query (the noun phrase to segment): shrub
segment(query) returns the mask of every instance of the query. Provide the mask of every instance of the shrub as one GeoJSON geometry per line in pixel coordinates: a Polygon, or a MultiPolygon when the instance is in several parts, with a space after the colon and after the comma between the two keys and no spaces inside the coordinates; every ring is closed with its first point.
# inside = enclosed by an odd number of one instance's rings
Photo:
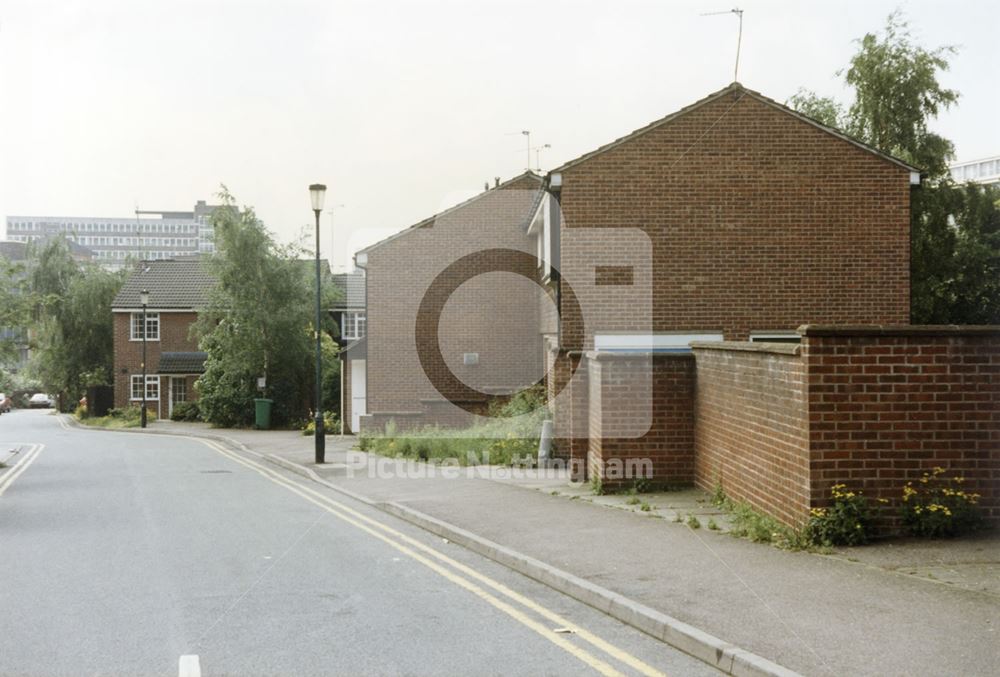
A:
{"type": "MultiPolygon", "coordinates": [[[[123,408],[110,409],[108,415],[103,417],[89,417],[80,419],[82,423],[93,427],[116,428],[124,428],[139,427],[141,423],[141,407],[137,405],[130,405],[129,407],[123,408]]],[[[156,420],[155,411],[147,410],[147,421],[151,422],[156,420]]]]}
{"type": "Polygon", "coordinates": [[[935,467],[931,473],[924,473],[916,486],[909,481],[903,489],[902,502],[902,523],[912,535],[930,537],[955,536],[978,529],[984,524],[978,506],[979,494],[965,492],[962,488],[965,479],[960,476],[950,478],[944,477],[945,468],[935,467]]]}
{"type": "MultiPolygon", "coordinates": [[[[336,413],[328,411],[324,413],[324,435],[328,435],[341,434],[339,416],[336,413]]],[[[302,435],[307,436],[311,436],[315,435],[315,419],[310,419],[301,427],[302,435]]]]}
{"type": "Polygon", "coordinates": [[[170,417],[172,421],[201,421],[200,408],[197,402],[179,402],[173,405],[173,411],[170,417]]]}
{"type": "Polygon", "coordinates": [[[831,487],[832,504],[826,508],[814,508],[810,510],[810,517],[805,530],[805,537],[813,546],[850,546],[866,544],[870,539],[874,528],[875,515],[866,497],[860,492],[848,491],[845,484],[837,484],[831,487]]]}

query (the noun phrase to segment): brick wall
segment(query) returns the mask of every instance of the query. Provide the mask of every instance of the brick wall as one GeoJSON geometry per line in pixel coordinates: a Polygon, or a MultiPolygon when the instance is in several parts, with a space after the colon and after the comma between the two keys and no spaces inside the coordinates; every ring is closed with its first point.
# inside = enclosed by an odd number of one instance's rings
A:
{"type": "MultiPolygon", "coordinates": [[[[1000,523],[1000,327],[960,327],[880,326],[836,327],[813,325],[800,328],[802,346],[745,343],[695,344],[696,373],[695,422],[696,483],[709,491],[720,481],[728,496],[747,502],[789,524],[800,525],[808,518],[808,508],[828,505],[830,487],[839,482],[872,498],[885,498],[898,509],[903,486],[938,466],[965,478],[966,491],[982,494],[980,505],[988,518],[1000,523]]],[[[899,524],[888,516],[881,527],[892,532],[899,524]]]]}
{"type": "MultiPolygon", "coordinates": [[[[130,329],[131,313],[117,311],[114,315],[114,378],[115,406],[120,408],[130,405],[131,375],[142,373],[142,341],[130,341],[130,329]]],[[[195,312],[161,312],[160,317],[160,340],[147,340],[147,374],[156,374],[159,368],[160,352],[182,352],[198,350],[196,339],[189,336],[190,325],[198,318],[195,312]]],[[[160,419],[167,417],[169,376],[160,376],[160,399],[158,403],[147,403],[160,419]]],[[[188,377],[188,400],[198,398],[193,385],[197,377],[188,377]]]]}
{"type": "Polygon", "coordinates": [[[938,466],[965,477],[967,490],[982,494],[981,507],[995,521],[1000,522],[1000,327],[812,327],[803,328],[803,354],[807,362],[812,484],[811,498],[814,505],[825,505],[831,485],[840,482],[862,489],[869,496],[886,498],[898,504],[903,484],[938,466]]]}
{"type": "Polygon", "coordinates": [[[650,481],[655,485],[692,483],[694,476],[693,404],[694,362],[690,354],[649,354],[589,352],[586,357],[589,383],[589,422],[588,473],[591,478],[599,478],[603,488],[630,488],[638,478],[650,481]],[[648,462],[642,477],[628,477],[628,463],[632,462],[632,471],[641,468],[635,463],[648,462]]]}
{"type": "Polygon", "coordinates": [[[810,504],[810,471],[805,369],[797,345],[750,343],[700,343],[693,349],[697,367],[694,407],[695,482],[702,488],[711,491],[719,483],[729,497],[749,503],[789,523],[798,524],[808,512],[810,504]]]}
{"type": "MultiPolygon", "coordinates": [[[[458,387],[441,394],[427,377],[417,355],[418,341],[428,341],[427,323],[417,313],[430,285],[447,267],[467,255],[498,247],[534,254],[534,246],[523,229],[538,195],[539,179],[528,175],[488,192],[476,199],[367,251],[367,290],[368,412],[374,425],[385,418],[379,414],[397,412],[423,412],[430,400],[471,399],[458,387]]],[[[484,392],[508,392],[535,383],[544,373],[538,286],[528,279],[508,271],[474,275],[482,270],[472,266],[467,269],[451,271],[452,278],[469,277],[446,301],[438,323],[438,341],[445,364],[458,380],[458,385],[484,392]],[[478,353],[478,365],[464,365],[464,353],[478,353]]],[[[533,278],[537,272],[537,262],[521,263],[521,272],[533,278]]],[[[444,407],[432,403],[430,409],[443,414],[444,407]]],[[[443,368],[436,376],[448,376],[443,368]]]]}
{"type": "MultiPolygon", "coordinates": [[[[568,280],[594,277],[592,251],[574,248],[575,233],[594,228],[639,228],[649,236],[653,267],[652,331],[723,330],[726,338],[745,340],[751,330],[793,330],[803,323],[904,323],[909,321],[909,171],[738,90],[695,108],[562,171],[562,273],[568,280]]],[[[636,314],[622,311],[622,286],[602,285],[590,289],[588,326],[583,348],[592,348],[590,331],[649,331],[649,326],[635,326],[636,314]]],[[[580,337],[584,330],[563,322],[563,346],[580,337]]],[[[628,273],[607,269],[599,272],[604,282],[620,282],[628,273]]],[[[624,251],[616,253],[623,264],[636,257],[624,251]]]]}

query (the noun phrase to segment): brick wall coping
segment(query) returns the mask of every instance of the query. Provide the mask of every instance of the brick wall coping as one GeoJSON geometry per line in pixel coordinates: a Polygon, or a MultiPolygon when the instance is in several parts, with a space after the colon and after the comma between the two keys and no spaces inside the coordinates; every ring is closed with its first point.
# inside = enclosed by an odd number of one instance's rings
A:
{"type": "Polygon", "coordinates": [[[694,355],[689,352],[661,352],[639,351],[586,351],[584,354],[589,360],[598,361],[603,361],[622,360],[652,357],[658,359],[693,359],[694,355]]]}
{"type": "Polygon", "coordinates": [[[370,416],[383,416],[406,417],[415,417],[424,416],[426,412],[420,411],[380,411],[376,412],[372,412],[365,415],[370,416]]]}
{"type": "Polygon", "coordinates": [[[798,344],[782,343],[729,341],[708,342],[700,341],[690,343],[692,350],[710,350],[737,351],[794,355],[799,355],[802,347],[798,344]]]}
{"type": "Polygon", "coordinates": [[[869,336],[966,336],[1000,335],[1000,325],[842,325],[801,325],[797,331],[801,336],[842,336],[847,337],[856,336],[860,337],[869,336]]]}

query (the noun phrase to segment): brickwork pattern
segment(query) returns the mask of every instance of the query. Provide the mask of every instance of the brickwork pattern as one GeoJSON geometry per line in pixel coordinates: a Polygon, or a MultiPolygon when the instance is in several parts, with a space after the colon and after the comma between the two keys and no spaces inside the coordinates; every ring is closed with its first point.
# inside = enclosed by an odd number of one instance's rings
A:
{"type": "Polygon", "coordinates": [[[763,344],[741,344],[739,349],[695,348],[697,382],[694,401],[696,470],[696,485],[711,492],[719,484],[729,497],[752,504],[787,523],[800,524],[810,505],[810,471],[805,369],[800,355],[773,351],[763,344]]]}
{"type": "MultiPolygon", "coordinates": [[[[562,212],[562,272],[570,280],[592,275],[593,252],[574,250],[574,230],[598,228],[640,228],[649,235],[653,253],[653,331],[723,330],[725,338],[745,340],[751,330],[792,330],[804,323],[906,323],[909,319],[909,171],[747,95],[725,95],[564,170],[560,201],[562,212]]],[[[598,285],[586,309],[598,314],[588,321],[588,331],[649,330],[632,326],[633,316],[616,303],[623,287],[598,285]]],[[[563,324],[563,345],[581,336],[583,328],[563,324]]],[[[592,348],[591,336],[586,335],[583,348],[592,348]]]]}
{"type": "MultiPolygon", "coordinates": [[[[424,412],[429,401],[454,397],[454,393],[439,393],[422,369],[415,347],[421,335],[417,315],[422,296],[441,271],[465,255],[489,249],[504,248],[534,254],[534,245],[523,230],[540,186],[538,178],[527,176],[490,191],[479,198],[399,237],[387,241],[370,250],[366,266],[368,291],[367,326],[368,346],[367,421],[377,426],[384,422],[383,412],[424,412]]],[[[470,277],[448,301],[439,323],[439,344],[447,365],[461,382],[483,392],[508,392],[532,384],[542,377],[544,364],[537,285],[512,273],[492,273],[475,277],[476,270],[455,271],[455,275],[470,277]],[[465,353],[477,353],[478,364],[464,365],[465,353]]],[[[537,277],[537,263],[521,272],[531,278],[537,277]]],[[[436,422],[426,416],[422,423],[436,422]]],[[[430,406],[439,414],[442,407],[430,406]]]]}
{"type": "MultiPolygon", "coordinates": [[[[131,313],[117,311],[114,315],[114,379],[115,407],[121,408],[130,405],[131,385],[131,374],[142,374],[142,341],[130,341],[130,331],[131,313]]],[[[154,375],[158,371],[161,352],[185,352],[198,350],[196,339],[190,336],[190,327],[197,318],[197,314],[193,312],[165,312],[159,314],[160,328],[159,341],[147,340],[147,374],[154,375]]],[[[160,419],[168,416],[168,391],[170,380],[167,375],[160,375],[160,398],[158,403],[148,402],[149,408],[155,411],[160,419]]],[[[187,394],[189,400],[197,399],[194,383],[197,377],[188,377],[187,394]]]]}
{"type": "Polygon", "coordinates": [[[938,466],[966,478],[966,490],[980,494],[983,511],[994,521],[1000,521],[1000,328],[940,329],[903,328],[896,330],[806,329],[802,349],[808,365],[809,414],[812,485],[811,498],[813,505],[826,505],[830,485],[841,482],[863,490],[868,496],[886,498],[898,505],[903,484],[938,466]]]}
{"type": "Polygon", "coordinates": [[[591,478],[600,478],[602,487],[614,489],[632,487],[637,479],[646,479],[658,484],[685,484],[693,482],[695,467],[693,417],[694,359],[690,354],[627,355],[590,352],[587,357],[589,385],[589,440],[587,461],[588,473],[591,478]],[[620,472],[626,468],[625,461],[649,461],[650,476],[645,478],[623,477],[620,472]],[[617,458],[618,467],[608,465],[617,458]],[[646,431],[638,437],[635,432],[646,431]]]}

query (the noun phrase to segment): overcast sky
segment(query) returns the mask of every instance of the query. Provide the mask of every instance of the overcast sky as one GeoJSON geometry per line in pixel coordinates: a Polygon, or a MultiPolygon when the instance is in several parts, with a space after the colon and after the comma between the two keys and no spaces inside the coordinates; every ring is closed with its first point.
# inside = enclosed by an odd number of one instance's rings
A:
{"type": "MultiPolygon", "coordinates": [[[[329,214],[323,214],[323,254],[346,266],[353,251],[472,195],[494,176],[510,178],[526,166],[524,130],[531,130],[531,143],[552,145],[540,155],[543,169],[564,162],[678,109],[732,82],[737,29],[735,15],[700,17],[700,13],[732,9],[733,1],[602,0],[402,1],[88,0],[65,2],[0,0],[0,215],[129,216],[135,209],[188,210],[198,198],[211,200],[223,182],[242,204],[252,205],[281,241],[294,241],[312,221],[307,186],[316,181],[329,185],[327,206],[345,204],[334,213],[335,242],[331,245],[329,214]]],[[[857,48],[853,40],[881,27],[893,7],[902,7],[920,44],[961,46],[943,83],[962,92],[959,106],[943,115],[934,127],[956,143],[959,160],[1000,154],[999,6],[992,1],[909,2],[872,0],[820,2],[746,0],[738,3],[745,11],[739,81],[782,102],[802,86],[847,101],[841,79],[835,75],[857,48]]]]}

